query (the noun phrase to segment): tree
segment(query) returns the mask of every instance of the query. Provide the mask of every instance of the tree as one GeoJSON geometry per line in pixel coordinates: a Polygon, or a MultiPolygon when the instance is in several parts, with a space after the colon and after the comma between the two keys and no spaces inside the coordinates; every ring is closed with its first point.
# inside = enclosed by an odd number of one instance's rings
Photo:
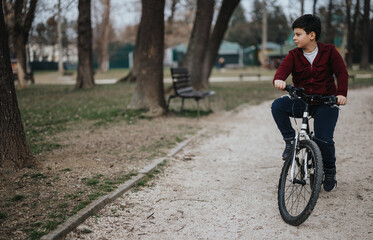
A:
{"type": "MultiPolygon", "coordinates": [[[[208,85],[208,79],[211,73],[212,68],[218,55],[218,51],[221,43],[223,39],[229,24],[229,22],[232,16],[240,2],[240,0],[224,0],[220,9],[218,17],[212,33],[209,40],[208,45],[207,52],[203,64],[203,72],[202,77],[203,85],[206,86],[208,85]]],[[[242,18],[246,20],[244,14],[242,18]]]]}
{"type": "Polygon", "coordinates": [[[27,64],[26,45],[28,41],[29,34],[34,18],[37,0],[23,1],[25,0],[2,0],[4,8],[5,18],[7,25],[8,32],[10,33],[10,45],[17,59],[18,63],[18,88],[22,89],[26,87],[25,77],[27,72],[27,64]]]}
{"type": "Polygon", "coordinates": [[[91,0],[79,0],[79,4],[78,7],[79,11],[78,24],[78,73],[76,85],[76,88],[83,89],[93,88],[95,85],[93,75],[92,52],[92,38],[91,15],[91,0]]]}
{"type": "Polygon", "coordinates": [[[302,17],[304,14],[304,0],[300,0],[301,6],[301,13],[300,13],[302,17]]]}
{"type": "Polygon", "coordinates": [[[214,0],[197,0],[197,9],[193,27],[186,54],[184,59],[182,65],[188,68],[191,78],[191,83],[194,88],[198,90],[208,88],[206,81],[202,81],[203,62],[205,57],[209,39],[212,20],[213,15],[214,11],[214,0]]]}
{"type": "Polygon", "coordinates": [[[177,4],[178,4],[180,0],[173,0],[171,1],[171,5],[170,7],[171,13],[167,20],[167,26],[165,32],[166,32],[166,36],[169,35],[171,35],[173,32],[173,26],[175,15],[176,10],[177,8],[177,4]]]}
{"type": "MultiPolygon", "coordinates": [[[[267,64],[267,52],[266,54],[267,48],[267,35],[268,31],[267,18],[267,9],[266,0],[264,0],[262,4],[263,11],[262,22],[262,39],[261,56],[262,54],[261,63],[264,68],[267,64]]],[[[303,2],[303,0],[302,0],[302,4],[303,2]]],[[[303,9],[302,10],[303,12],[303,9]]]]}
{"type": "Polygon", "coordinates": [[[313,15],[316,15],[316,12],[317,0],[314,0],[313,3],[313,15]]]}
{"type": "Polygon", "coordinates": [[[370,31],[369,27],[370,23],[369,17],[370,11],[370,0],[364,0],[364,6],[363,25],[363,32],[364,34],[362,36],[362,51],[360,65],[360,69],[362,69],[366,70],[370,69],[369,62],[369,40],[370,36],[369,35],[370,31]]]}
{"type": "Polygon", "coordinates": [[[62,22],[61,13],[62,12],[61,5],[61,0],[58,0],[57,9],[58,9],[57,18],[57,27],[58,45],[59,54],[58,63],[58,72],[62,74],[63,74],[64,70],[63,65],[63,52],[62,37],[62,33],[61,20],[62,22]]]}
{"type": "Polygon", "coordinates": [[[136,86],[129,108],[139,109],[143,108],[149,110],[147,115],[152,116],[160,116],[166,112],[166,105],[164,97],[163,74],[164,37],[164,12],[165,0],[142,0],[142,12],[138,38],[140,43],[135,47],[138,48],[137,56],[139,63],[139,72],[136,81],[136,86]]]}
{"type": "Polygon", "coordinates": [[[136,82],[137,77],[139,73],[140,64],[138,54],[139,56],[140,37],[141,22],[140,21],[136,35],[136,39],[135,48],[133,54],[133,63],[132,67],[130,71],[126,76],[118,80],[119,83],[124,82],[136,82]]]}
{"type": "MultiPolygon", "coordinates": [[[[249,22],[243,20],[239,21],[234,25],[231,24],[227,32],[225,40],[234,42],[238,42],[241,46],[246,47],[254,45],[259,45],[262,40],[262,19],[263,13],[262,2],[258,0],[253,1],[253,9],[251,15],[253,20],[249,22]]],[[[268,41],[280,43],[285,41],[289,37],[290,28],[286,17],[281,7],[273,1],[268,2],[267,9],[268,12],[267,17],[268,17],[267,22],[268,31],[267,38],[268,36],[268,41]]],[[[235,14],[232,17],[232,24],[233,20],[235,14]]],[[[240,7],[238,6],[236,12],[240,7]]]]}
{"type": "Polygon", "coordinates": [[[231,17],[226,34],[224,39],[227,41],[240,43],[239,44],[243,47],[247,47],[254,43],[255,42],[254,37],[255,39],[253,32],[252,34],[250,24],[247,20],[245,15],[245,11],[240,3],[235,9],[231,17]]]}
{"type": "Polygon", "coordinates": [[[356,43],[355,42],[357,25],[360,12],[360,0],[356,0],[354,16],[353,15],[353,20],[350,24],[351,26],[349,30],[348,37],[348,47],[347,62],[347,66],[350,68],[352,68],[353,60],[353,56],[355,52],[355,47],[356,43]]]}
{"type": "Polygon", "coordinates": [[[326,34],[325,41],[327,43],[334,43],[335,31],[335,29],[333,25],[332,25],[333,7],[333,0],[329,0],[327,16],[326,21],[326,29],[328,29],[328,34],[326,34]]]}
{"type": "MultiPolygon", "coordinates": [[[[347,40],[349,43],[350,39],[350,33],[352,29],[351,22],[351,10],[352,0],[345,0],[346,6],[346,23],[345,23],[347,26],[347,40]]],[[[345,56],[345,61],[348,68],[348,58],[350,50],[350,47],[351,46],[347,45],[347,54],[345,56]]]]}
{"type": "Polygon", "coordinates": [[[22,168],[26,166],[30,166],[35,163],[34,158],[27,143],[20,112],[18,105],[14,83],[13,75],[11,67],[8,40],[8,34],[6,30],[3,13],[3,1],[0,5],[0,132],[1,136],[0,141],[0,166],[10,165],[14,165],[18,168],[22,168]]]}
{"type": "Polygon", "coordinates": [[[102,72],[107,72],[109,68],[109,57],[108,48],[110,37],[110,9],[111,7],[110,0],[100,0],[102,5],[104,6],[104,12],[103,12],[101,24],[99,25],[98,38],[98,48],[99,52],[98,56],[99,64],[99,71],[102,72]]]}

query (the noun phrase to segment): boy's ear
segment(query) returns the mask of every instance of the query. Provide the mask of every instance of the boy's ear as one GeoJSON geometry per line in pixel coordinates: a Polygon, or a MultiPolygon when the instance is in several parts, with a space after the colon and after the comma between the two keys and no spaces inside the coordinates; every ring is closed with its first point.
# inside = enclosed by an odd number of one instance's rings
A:
{"type": "Polygon", "coordinates": [[[316,34],[313,30],[310,34],[310,40],[315,40],[316,38],[316,34]]]}

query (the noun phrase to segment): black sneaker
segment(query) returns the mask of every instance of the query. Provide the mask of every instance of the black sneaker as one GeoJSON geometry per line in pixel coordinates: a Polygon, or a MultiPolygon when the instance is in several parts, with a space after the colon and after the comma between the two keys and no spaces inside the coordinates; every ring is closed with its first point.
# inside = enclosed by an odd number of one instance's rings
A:
{"type": "Polygon", "coordinates": [[[287,160],[290,156],[292,153],[294,141],[294,139],[290,139],[292,140],[285,140],[285,148],[283,152],[282,157],[283,160],[287,160]]]}
{"type": "Polygon", "coordinates": [[[336,174],[336,168],[330,168],[332,169],[325,168],[324,171],[324,176],[323,187],[325,191],[330,192],[336,189],[337,185],[336,174]]]}

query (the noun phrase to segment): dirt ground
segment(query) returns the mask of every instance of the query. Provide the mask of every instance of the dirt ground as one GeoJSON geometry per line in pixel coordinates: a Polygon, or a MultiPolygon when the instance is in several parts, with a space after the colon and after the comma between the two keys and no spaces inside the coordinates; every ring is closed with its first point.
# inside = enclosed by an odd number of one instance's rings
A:
{"type": "Polygon", "coordinates": [[[337,171],[338,187],[336,191],[329,193],[322,191],[314,211],[308,220],[299,227],[289,226],[282,221],[277,206],[277,185],[283,162],[280,157],[283,147],[283,143],[270,114],[270,101],[257,106],[242,106],[237,111],[208,117],[202,121],[208,130],[206,134],[186,147],[175,158],[169,159],[167,167],[150,186],[137,191],[129,191],[113,203],[107,206],[96,215],[88,219],[73,232],[68,235],[65,239],[236,239],[331,239],[373,239],[373,149],[371,145],[373,141],[373,87],[349,91],[349,104],[342,108],[335,135],[337,160],[337,171]]]}
{"type": "MultiPolygon", "coordinates": [[[[99,180],[100,184],[120,178],[130,173],[135,173],[152,162],[156,158],[165,156],[174,145],[195,133],[199,128],[197,119],[191,119],[187,123],[184,118],[170,117],[149,120],[139,119],[136,124],[130,125],[125,121],[114,123],[99,128],[88,125],[76,126],[69,130],[51,137],[63,147],[36,156],[39,162],[37,168],[17,170],[0,168],[0,240],[19,239],[38,239],[46,229],[50,229],[62,222],[76,210],[82,204],[86,204],[90,197],[105,189],[100,189],[94,185],[87,184],[87,179],[99,180]]],[[[107,189],[112,187],[106,184],[107,189]]]]}

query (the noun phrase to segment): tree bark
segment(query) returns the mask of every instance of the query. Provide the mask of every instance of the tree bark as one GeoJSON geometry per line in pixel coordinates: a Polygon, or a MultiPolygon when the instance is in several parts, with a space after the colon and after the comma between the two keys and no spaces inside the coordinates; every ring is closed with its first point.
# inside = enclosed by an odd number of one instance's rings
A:
{"type": "Polygon", "coordinates": [[[344,24],[344,34],[343,36],[346,40],[345,53],[344,58],[346,66],[349,67],[348,64],[348,58],[350,54],[350,40],[351,24],[351,8],[352,0],[345,0],[346,8],[346,20],[344,24]]]}
{"type": "Polygon", "coordinates": [[[301,6],[301,16],[305,15],[304,14],[304,0],[300,0],[301,6]]]}
{"type": "Polygon", "coordinates": [[[78,24],[78,73],[76,85],[75,87],[79,89],[87,89],[92,88],[95,86],[93,74],[92,53],[92,38],[91,15],[91,0],[79,0],[79,4],[78,7],[79,11],[78,24]]]}
{"type": "Polygon", "coordinates": [[[57,5],[58,11],[57,27],[58,45],[58,50],[59,54],[58,59],[58,71],[61,75],[62,74],[64,73],[63,60],[63,53],[62,38],[61,17],[61,11],[62,13],[61,6],[61,0],[58,0],[58,7],[57,5]]]}
{"type": "Polygon", "coordinates": [[[133,54],[133,65],[130,71],[126,76],[118,80],[119,83],[128,82],[132,83],[136,82],[137,77],[139,73],[139,68],[140,64],[138,54],[139,56],[140,37],[140,32],[142,23],[140,22],[137,33],[135,47],[133,54]]]}
{"type": "Polygon", "coordinates": [[[28,41],[29,34],[34,18],[37,0],[31,0],[27,9],[27,4],[22,0],[15,0],[14,4],[9,3],[5,10],[7,17],[7,28],[11,35],[10,42],[18,62],[17,70],[18,76],[18,89],[22,89],[26,87],[26,83],[25,78],[27,71],[26,45],[28,41]]]}
{"type": "Polygon", "coordinates": [[[316,12],[317,0],[314,0],[313,3],[313,15],[316,15],[316,12]]]}
{"type": "Polygon", "coordinates": [[[360,12],[360,0],[358,0],[356,1],[355,10],[352,23],[350,24],[351,26],[349,31],[348,42],[348,49],[347,62],[347,66],[350,68],[352,68],[353,62],[353,57],[355,50],[355,32],[357,28],[359,14],[360,12]]]}
{"type": "MultiPolygon", "coordinates": [[[[266,0],[264,0],[262,4],[263,6],[263,10],[262,29],[262,41],[261,54],[262,58],[261,64],[264,68],[267,64],[267,53],[266,55],[267,47],[267,28],[268,30],[267,21],[267,11],[266,0]]],[[[303,8],[303,2],[304,4],[303,0],[302,1],[302,10],[303,8]]]]}
{"type": "Polygon", "coordinates": [[[165,30],[166,34],[167,35],[171,35],[173,32],[173,25],[174,19],[176,8],[177,5],[180,0],[172,0],[170,9],[171,13],[167,20],[167,29],[165,30]]]}
{"type": "Polygon", "coordinates": [[[99,71],[102,72],[107,72],[109,69],[109,59],[108,48],[110,37],[110,6],[111,8],[110,0],[101,0],[101,1],[104,6],[104,11],[102,19],[101,28],[100,44],[99,49],[100,49],[99,60],[99,71]]]}
{"type": "Polygon", "coordinates": [[[210,33],[212,19],[214,11],[214,0],[197,0],[197,10],[192,32],[187,51],[182,65],[188,68],[190,75],[191,79],[191,83],[194,88],[198,90],[206,89],[209,87],[204,83],[208,82],[202,80],[203,65],[204,59],[206,55],[210,33]]]}
{"type": "Polygon", "coordinates": [[[135,91],[132,97],[131,104],[127,107],[134,109],[139,109],[143,108],[149,110],[146,115],[151,116],[160,116],[166,112],[166,106],[164,98],[163,73],[164,38],[164,12],[165,0],[142,0],[142,5],[141,26],[139,30],[139,45],[137,46],[138,50],[139,68],[140,70],[137,77],[135,91]]]}
{"type": "Polygon", "coordinates": [[[362,46],[362,53],[360,65],[360,69],[363,70],[368,70],[370,69],[369,60],[369,43],[370,35],[369,37],[370,30],[369,32],[370,24],[369,16],[370,12],[370,0],[364,0],[364,8],[363,23],[363,27],[362,46]]]}
{"type": "Polygon", "coordinates": [[[26,141],[25,133],[23,127],[20,111],[19,111],[14,82],[10,59],[8,40],[8,34],[6,30],[3,13],[3,2],[0,5],[0,136],[0,166],[14,166],[17,168],[21,168],[35,164],[34,158],[26,141]]]}
{"type": "Polygon", "coordinates": [[[328,34],[326,34],[325,42],[328,43],[334,43],[334,38],[335,34],[334,31],[334,27],[332,26],[332,22],[333,0],[329,0],[328,9],[327,17],[326,22],[326,29],[328,29],[328,34]]]}
{"type": "Polygon", "coordinates": [[[211,72],[218,54],[219,49],[224,36],[229,24],[230,19],[234,12],[234,11],[240,2],[240,0],[224,0],[220,9],[218,17],[211,36],[210,37],[209,41],[206,55],[203,66],[203,72],[202,77],[203,85],[208,85],[208,80],[211,74],[211,72]]]}

